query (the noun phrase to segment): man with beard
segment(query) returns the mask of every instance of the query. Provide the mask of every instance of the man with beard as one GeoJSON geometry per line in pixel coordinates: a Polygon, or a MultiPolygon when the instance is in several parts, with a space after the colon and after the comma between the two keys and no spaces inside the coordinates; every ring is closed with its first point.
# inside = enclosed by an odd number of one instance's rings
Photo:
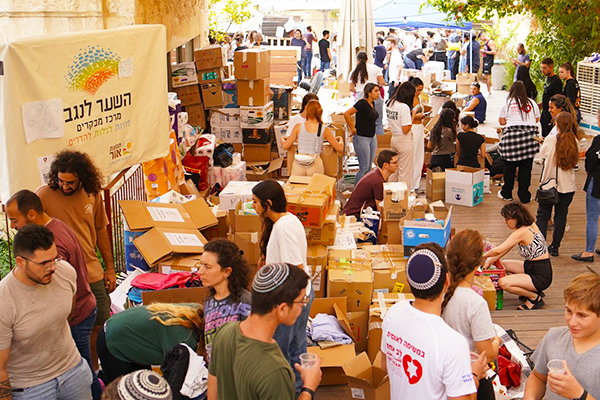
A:
{"type": "Polygon", "coordinates": [[[58,153],[51,165],[47,183],[38,189],[37,193],[42,202],[44,211],[50,216],[66,223],[74,232],[82,247],[87,266],[89,283],[97,303],[97,315],[95,325],[90,339],[92,366],[97,370],[96,339],[99,331],[110,315],[110,299],[108,294],[116,288],[116,280],[107,226],[108,220],[103,204],[101,193],[102,185],[101,174],[87,154],[69,150],[65,150],[58,153]],[[105,263],[104,271],[96,253],[96,245],[105,263]]]}
{"type": "Polygon", "coordinates": [[[92,373],[87,363],[80,355],[70,334],[68,320],[73,310],[76,296],[76,270],[59,258],[52,232],[46,227],[35,224],[28,224],[19,230],[15,236],[13,245],[16,267],[0,283],[0,368],[0,399],[28,399],[91,400],[92,373]]]}

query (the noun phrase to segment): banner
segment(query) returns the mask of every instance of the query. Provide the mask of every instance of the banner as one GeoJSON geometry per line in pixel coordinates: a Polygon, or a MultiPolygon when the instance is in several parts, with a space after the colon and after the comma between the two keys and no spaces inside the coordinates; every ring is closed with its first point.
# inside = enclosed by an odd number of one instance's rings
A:
{"type": "Polygon", "coordinates": [[[167,98],[166,43],[166,28],[161,25],[137,25],[123,28],[36,37],[0,44],[0,100],[2,107],[0,114],[0,197],[5,201],[18,190],[27,189],[34,190],[43,183],[54,154],[63,149],[71,149],[88,153],[106,178],[111,174],[135,164],[165,156],[169,149],[169,119],[167,98]]]}

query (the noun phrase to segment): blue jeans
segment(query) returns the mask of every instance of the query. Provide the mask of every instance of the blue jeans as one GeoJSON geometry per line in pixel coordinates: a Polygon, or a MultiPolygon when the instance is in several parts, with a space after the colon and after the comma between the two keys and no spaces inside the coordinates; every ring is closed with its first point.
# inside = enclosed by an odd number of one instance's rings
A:
{"type": "Polygon", "coordinates": [[[592,196],[592,189],[594,184],[593,177],[588,186],[586,194],[586,218],[587,222],[586,227],[586,252],[590,253],[594,253],[596,243],[598,235],[598,220],[600,216],[600,200],[592,196]]]}
{"type": "Polygon", "coordinates": [[[458,59],[458,55],[454,58],[448,57],[448,69],[450,70],[451,74],[451,79],[454,80],[456,79],[456,75],[454,72],[454,65],[457,61],[458,59]]]}
{"type": "Polygon", "coordinates": [[[321,60],[320,67],[320,71],[323,72],[328,69],[330,69],[331,62],[322,62],[321,60]]]}
{"type": "Polygon", "coordinates": [[[314,297],[314,289],[309,296],[309,301],[306,307],[304,307],[300,315],[296,320],[294,324],[290,326],[281,323],[277,328],[273,337],[278,344],[285,358],[288,360],[295,375],[296,393],[298,394],[303,387],[303,383],[299,372],[295,369],[294,364],[296,363],[300,364],[300,355],[307,352],[307,340],[306,327],[314,297]]]}
{"type": "Polygon", "coordinates": [[[91,399],[91,392],[92,376],[90,368],[86,361],[82,358],[78,364],[70,370],[47,382],[34,386],[23,389],[12,389],[12,395],[14,400],[87,400],[91,399]]]}
{"type": "Polygon", "coordinates": [[[380,96],[377,100],[374,100],[374,107],[377,112],[378,112],[379,116],[377,120],[376,121],[376,129],[375,131],[376,135],[383,135],[384,133],[384,129],[382,121],[383,117],[383,100],[380,96]]]}
{"type": "Polygon", "coordinates": [[[375,159],[377,147],[377,141],[376,137],[366,137],[357,135],[353,135],[353,141],[354,149],[359,161],[359,170],[355,179],[355,187],[363,176],[371,170],[374,159],[375,159]]]}
{"type": "Polygon", "coordinates": [[[96,320],[97,308],[94,309],[85,320],[76,325],[71,328],[71,333],[77,348],[81,356],[87,361],[93,376],[92,386],[91,387],[93,400],[100,400],[102,395],[102,388],[97,376],[93,370],[91,362],[90,336],[96,320]]]}
{"type": "Polygon", "coordinates": [[[303,74],[302,73],[302,66],[301,61],[299,61],[297,62],[298,80],[298,87],[302,79],[303,74]]]}
{"type": "Polygon", "coordinates": [[[414,61],[409,58],[408,56],[404,56],[404,67],[410,69],[417,69],[417,66],[414,61]]]}
{"type": "Polygon", "coordinates": [[[313,54],[311,51],[302,51],[301,56],[301,66],[304,76],[309,78],[312,76],[311,65],[313,54]]]}

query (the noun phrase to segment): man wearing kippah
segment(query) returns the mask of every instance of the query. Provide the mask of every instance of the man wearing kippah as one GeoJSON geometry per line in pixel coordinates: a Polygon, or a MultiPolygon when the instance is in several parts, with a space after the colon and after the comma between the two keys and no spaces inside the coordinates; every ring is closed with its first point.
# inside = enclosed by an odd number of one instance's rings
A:
{"type": "Polygon", "coordinates": [[[443,251],[439,245],[432,243],[426,243],[416,247],[415,251],[408,260],[406,271],[408,282],[415,299],[412,303],[399,303],[391,307],[385,316],[382,327],[383,331],[381,350],[387,359],[384,367],[389,375],[392,399],[414,399],[441,400],[476,399],[478,379],[484,376],[485,364],[485,351],[480,355],[477,361],[470,363],[469,348],[466,339],[447,325],[440,316],[443,297],[449,285],[448,269],[443,251]]]}
{"type": "MultiPolygon", "coordinates": [[[[209,366],[208,400],[296,400],[295,377],[290,366],[273,337],[276,329],[280,324],[292,326],[307,305],[309,300],[306,293],[309,277],[303,270],[290,264],[278,263],[265,265],[257,273],[252,284],[252,306],[250,315],[243,322],[231,322],[222,326],[213,341],[209,366]]],[[[298,400],[313,400],[317,388],[321,380],[320,359],[316,364],[307,369],[295,363],[295,368],[299,371],[303,385],[298,400]]]]}

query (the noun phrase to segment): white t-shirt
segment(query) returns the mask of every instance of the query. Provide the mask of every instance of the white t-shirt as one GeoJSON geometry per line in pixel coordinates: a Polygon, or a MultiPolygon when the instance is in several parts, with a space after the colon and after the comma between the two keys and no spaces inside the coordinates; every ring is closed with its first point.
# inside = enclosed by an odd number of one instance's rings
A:
{"type": "Polygon", "coordinates": [[[389,126],[394,137],[401,138],[401,141],[406,142],[412,142],[412,134],[409,132],[408,134],[404,134],[402,130],[402,126],[412,125],[411,110],[404,102],[395,101],[386,107],[386,112],[389,126]]]}
{"type": "Polygon", "coordinates": [[[506,127],[518,125],[537,125],[536,119],[540,118],[539,106],[529,98],[529,107],[524,110],[522,116],[517,103],[513,99],[509,99],[502,107],[500,111],[499,118],[506,118],[506,127]]]}
{"type": "MultiPolygon", "coordinates": [[[[364,92],[364,88],[368,82],[369,83],[378,84],[377,76],[383,76],[383,69],[373,64],[366,64],[367,68],[367,77],[365,82],[361,83],[359,76],[355,85],[356,92],[364,92]]],[[[350,75],[351,76],[354,71],[354,69],[350,75]]]]}
{"type": "Polygon", "coordinates": [[[475,342],[492,339],[496,336],[491,317],[486,301],[473,290],[469,288],[458,286],[444,310],[442,317],[447,324],[467,339],[469,345],[470,351],[476,351],[475,342]]]}
{"type": "Polygon", "coordinates": [[[390,308],[383,321],[381,351],[386,355],[389,378],[391,386],[391,399],[412,399],[445,400],[449,397],[459,397],[477,392],[472,374],[469,349],[466,339],[447,325],[441,317],[417,310],[409,303],[398,303],[390,308]]]}
{"type": "Polygon", "coordinates": [[[292,132],[294,127],[299,124],[306,122],[306,119],[299,114],[296,114],[289,119],[288,125],[288,129],[285,135],[285,137],[289,137],[290,136],[292,132]]]}
{"type": "MultiPolygon", "coordinates": [[[[305,272],[311,277],[311,269],[307,264],[307,246],[306,233],[304,227],[298,218],[294,214],[288,213],[278,220],[274,225],[267,245],[266,254],[266,264],[283,262],[295,265],[303,265],[305,272]]],[[[310,280],[306,291],[308,296],[311,290],[311,285],[310,280]]]]}
{"type": "Polygon", "coordinates": [[[403,65],[403,61],[401,53],[395,47],[391,52],[390,56],[389,65],[389,82],[399,82],[400,78],[400,74],[402,70],[403,65]]]}

